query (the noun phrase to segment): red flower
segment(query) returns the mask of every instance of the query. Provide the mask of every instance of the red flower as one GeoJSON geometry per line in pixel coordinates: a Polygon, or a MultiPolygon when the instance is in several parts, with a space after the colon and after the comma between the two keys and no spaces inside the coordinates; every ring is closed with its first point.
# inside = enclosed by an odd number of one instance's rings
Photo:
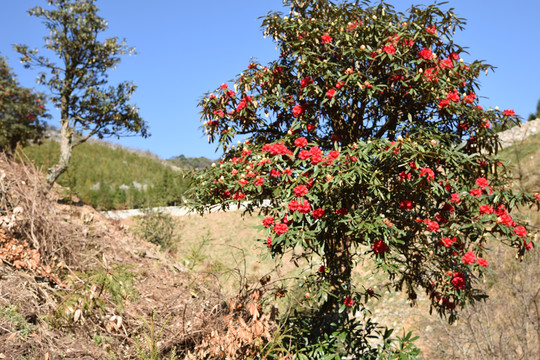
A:
{"type": "Polygon", "coordinates": [[[410,210],[414,207],[413,206],[412,202],[408,200],[405,200],[400,203],[400,205],[401,209],[406,210],[410,210]]]}
{"type": "Polygon", "coordinates": [[[333,39],[332,38],[329,34],[325,33],[321,38],[321,42],[322,44],[331,43],[333,39]]]}
{"type": "Polygon", "coordinates": [[[523,238],[527,236],[527,232],[525,228],[522,226],[518,226],[513,229],[513,230],[516,235],[523,238]]]}
{"type": "Polygon", "coordinates": [[[305,77],[301,80],[300,85],[303,88],[311,84],[312,82],[313,84],[313,80],[308,76],[306,77],[305,77]]]}
{"type": "Polygon", "coordinates": [[[332,98],[334,95],[336,91],[335,89],[329,89],[326,94],[327,99],[328,98],[332,98]]]}
{"type": "Polygon", "coordinates": [[[510,215],[506,214],[499,216],[496,220],[497,223],[500,224],[510,226],[512,227],[515,226],[515,223],[510,215]]]}
{"type": "Polygon", "coordinates": [[[434,24],[433,26],[429,27],[431,26],[426,27],[426,31],[431,34],[435,34],[436,30],[436,28],[434,24]]]}
{"type": "Polygon", "coordinates": [[[339,208],[341,209],[336,209],[336,214],[341,215],[347,215],[349,211],[348,209],[344,208],[339,208]]]}
{"type": "Polygon", "coordinates": [[[221,84],[220,88],[223,89],[227,89],[228,87],[228,85],[224,83],[222,84],[221,84]]]}
{"type": "Polygon", "coordinates": [[[452,91],[447,93],[447,99],[452,101],[454,102],[458,102],[459,100],[459,96],[456,90],[455,89],[452,91]]]}
{"type": "Polygon", "coordinates": [[[326,268],[324,265],[321,265],[318,270],[319,273],[321,273],[325,272],[326,268]]]}
{"type": "Polygon", "coordinates": [[[462,262],[469,265],[475,262],[476,260],[476,255],[471,251],[467,251],[462,258],[462,262]]]}
{"type": "Polygon", "coordinates": [[[420,170],[419,177],[422,177],[423,175],[427,175],[427,180],[429,181],[433,181],[435,175],[433,170],[429,168],[423,168],[420,170]]]}
{"type": "Polygon", "coordinates": [[[428,231],[429,230],[433,232],[439,230],[439,225],[436,221],[428,220],[426,224],[427,224],[428,231]]]}
{"type": "Polygon", "coordinates": [[[293,117],[297,118],[304,113],[305,110],[303,106],[297,104],[297,105],[294,106],[292,111],[293,115],[293,117]]]}
{"type": "Polygon", "coordinates": [[[466,285],[465,281],[465,277],[463,273],[459,272],[455,272],[453,275],[452,283],[455,289],[465,289],[466,285]]]}
{"type": "Polygon", "coordinates": [[[433,58],[433,54],[431,50],[426,48],[425,48],[419,51],[419,57],[426,60],[430,60],[433,58]]]}
{"type": "Polygon", "coordinates": [[[294,193],[296,197],[302,197],[307,194],[308,190],[308,188],[304,185],[297,185],[293,190],[294,193]]]}
{"type": "Polygon", "coordinates": [[[477,185],[483,188],[489,185],[489,184],[488,180],[483,177],[479,177],[475,182],[475,185],[477,185]]]}
{"type": "Polygon", "coordinates": [[[269,248],[272,247],[272,237],[268,237],[266,241],[266,243],[269,248]]]}
{"type": "Polygon", "coordinates": [[[470,192],[471,195],[476,197],[480,197],[482,194],[482,189],[475,188],[477,189],[471,189],[470,192]]]}
{"type": "Polygon", "coordinates": [[[372,244],[372,248],[375,254],[383,254],[388,251],[388,247],[386,243],[385,242],[381,240],[377,240],[372,244]]]}
{"type": "Polygon", "coordinates": [[[339,157],[340,153],[340,152],[335,150],[333,151],[332,151],[328,154],[330,158],[335,159],[338,157],[339,157]]]}
{"type": "Polygon", "coordinates": [[[494,209],[491,206],[487,205],[482,205],[481,207],[480,205],[479,212],[481,214],[492,214],[494,213],[494,209]]]}
{"type": "Polygon", "coordinates": [[[459,194],[455,193],[454,193],[452,194],[451,195],[451,199],[450,201],[456,204],[459,204],[461,201],[460,197],[459,199],[459,194]]]}
{"type": "Polygon", "coordinates": [[[440,64],[441,68],[445,69],[446,68],[451,69],[453,67],[453,63],[451,59],[450,58],[446,58],[442,60],[441,60],[440,64]]]}
{"type": "Polygon", "coordinates": [[[344,304],[349,307],[354,305],[354,301],[353,301],[352,297],[349,296],[344,299],[344,304]]]}
{"type": "Polygon", "coordinates": [[[450,102],[448,99],[442,99],[444,100],[440,100],[439,103],[438,107],[441,109],[449,106],[450,102]]]}
{"type": "Polygon", "coordinates": [[[259,186],[263,185],[265,181],[265,179],[261,177],[257,177],[255,181],[254,180],[254,185],[259,186]]]}
{"type": "Polygon", "coordinates": [[[313,210],[312,214],[313,218],[318,219],[323,217],[325,213],[324,209],[320,208],[316,208],[318,209],[313,210]]]}
{"type": "Polygon", "coordinates": [[[345,86],[345,81],[338,81],[335,86],[338,89],[340,89],[345,86]]]}
{"type": "Polygon", "coordinates": [[[515,115],[515,111],[510,109],[507,109],[503,111],[503,115],[506,116],[513,116],[515,115]]]}
{"type": "Polygon", "coordinates": [[[274,224],[274,218],[270,216],[268,216],[264,218],[262,222],[265,227],[267,228],[274,224]]]}
{"type": "Polygon", "coordinates": [[[294,212],[299,209],[299,207],[302,205],[296,200],[291,200],[288,205],[288,209],[292,212],[294,212]]]}
{"type": "Polygon", "coordinates": [[[311,204],[306,200],[304,200],[303,204],[299,204],[298,209],[297,209],[300,213],[304,214],[308,214],[311,210],[311,204]]]}
{"type": "Polygon", "coordinates": [[[234,200],[240,201],[241,200],[245,198],[247,196],[243,193],[238,191],[239,192],[237,192],[232,196],[234,200]]]}
{"type": "Polygon", "coordinates": [[[308,143],[307,139],[304,138],[304,137],[300,137],[296,139],[294,143],[298,148],[302,148],[306,146],[308,143]]]}
{"type": "Polygon", "coordinates": [[[273,229],[274,231],[278,236],[283,234],[287,232],[288,230],[288,226],[284,223],[275,224],[273,229]]]}
{"type": "Polygon", "coordinates": [[[526,250],[529,250],[534,247],[534,243],[531,241],[527,243],[525,240],[525,239],[523,240],[524,244],[526,250]]]}
{"type": "Polygon", "coordinates": [[[488,265],[488,261],[485,259],[478,257],[477,257],[476,261],[479,265],[483,267],[487,267],[488,265]]]}
{"type": "Polygon", "coordinates": [[[395,47],[391,44],[383,47],[382,51],[389,54],[395,54],[396,52],[396,51],[395,47]]]}
{"type": "Polygon", "coordinates": [[[442,245],[447,248],[451,247],[457,240],[455,237],[450,238],[444,237],[443,236],[440,242],[441,244],[442,245]]]}

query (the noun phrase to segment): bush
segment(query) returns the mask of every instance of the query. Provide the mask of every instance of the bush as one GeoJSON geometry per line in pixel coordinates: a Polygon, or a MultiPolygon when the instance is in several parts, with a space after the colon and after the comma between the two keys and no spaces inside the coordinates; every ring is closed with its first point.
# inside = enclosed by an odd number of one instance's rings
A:
{"type": "Polygon", "coordinates": [[[227,153],[220,162],[199,176],[192,198],[201,214],[218,204],[224,209],[244,201],[250,213],[258,207],[266,216],[263,221],[268,236],[261,241],[278,260],[284,253],[300,251],[313,266],[322,261],[321,271],[312,275],[318,279],[310,313],[298,313],[296,332],[288,345],[298,359],[338,359],[344,357],[414,357],[417,352],[408,336],[398,347],[387,346],[389,333],[372,324],[362,302],[376,284],[356,285],[351,278],[353,266],[367,257],[386,273],[396,291],[405,291],[414,303],[418,291],[425,291],[433,309],[452,323],[466,304],[486,298],[484,292],[476,287],[476,279],[485,271],[486,238],[494,238],[517,249],[520,255],[533,246],[526,228],[509,214],[516,205],[534,203],[537,199],[508,186],[512,178],[497,159],[498,139],[491,125],[517,123],[514,111],[482,110],[475,92],[480,74],[492,68],[478,60],[467,64],[459,57],[463,49],[452,41],[454,31],[463,27],[463,20],[436,5],[413,7],[406,13],[397,12],[384,1],[373,6],[319,0],[311,2],[290,0],[290,16],[270,12],[263,20],[264,34],[273,37],[281,52],[279,59],[263,66],[252,61],[231,86],[224,84],[201,100],[203,126],[211,141],[217,141],[227,153]],[[246,140],[237,147],[230,144],[240,135],[246,140]]]}
{"type": "Polygon", "coordinates": [[[180,237],[178,233],[179,225],[178,221],[171,215],[158,211],[150,209],[145,209],[145,215],[138,218],[138,222],[134,230],[135,234],[141,238],[152,243],[160,246],[161,250],[172,251],[176,249],[176,245],[179,241],[180,237]]]}

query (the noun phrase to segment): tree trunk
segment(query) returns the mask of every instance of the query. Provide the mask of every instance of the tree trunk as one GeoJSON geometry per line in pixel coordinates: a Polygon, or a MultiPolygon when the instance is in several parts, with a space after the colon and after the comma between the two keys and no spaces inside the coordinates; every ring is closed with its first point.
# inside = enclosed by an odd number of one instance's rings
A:
{"type": "Polygon", "coordinates": [[[47,190],[50,190],[54,184],[54,183],[63,172],[65,172],[68,167],[70,162],[73,145],[72,141],[73,139],[73,130],[69,127],[69,123],[67,120],[62,122],[61,130],[60,143],[60,156],[57,164],[48,169],[47,180],[47,190]]]}

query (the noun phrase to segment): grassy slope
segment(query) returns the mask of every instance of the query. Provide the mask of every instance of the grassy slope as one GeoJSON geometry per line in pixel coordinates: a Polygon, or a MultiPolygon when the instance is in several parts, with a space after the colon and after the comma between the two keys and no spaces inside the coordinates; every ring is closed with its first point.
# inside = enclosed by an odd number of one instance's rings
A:
{"type": "MultiPolygon", "coordinates": [[[[150,154],[140,153],[119,147],[112,147],[104,143],[93,142],[82,144],[74,149],[71,163],[68,171],[60,176],[59,183],[70,188],[83,201],[101,209],[112,208],[124,208],[144,206],[147,201],[156,205],[164,205],[166,192],[171,199],[179,201],[184,188],[187,184],[183,173],[168,166],[160,159],[150,154]],[[123,185],[130,188],[125,190],[118,189],[123,185]]],[[[59,146],[57,142],[48,140],[40,145],[33,145],[26,147],[24,151],[30,160],[40,169],[44,171],[55,162],[59,154],[59,146]]]]}

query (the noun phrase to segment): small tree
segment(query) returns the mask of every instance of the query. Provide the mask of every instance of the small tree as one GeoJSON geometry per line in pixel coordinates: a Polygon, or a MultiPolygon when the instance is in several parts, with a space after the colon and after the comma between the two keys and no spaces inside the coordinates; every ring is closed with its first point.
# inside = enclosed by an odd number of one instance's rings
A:
{"type": "Polygon", "coordinates": [[[133,134],[147,135],[147,127],[144,121],[139,115],[137,106],[129,104],[129,100],[136,88],[132,83],[124,82],[116,86],[107,87],[107,71],[120,63],[120,54],[131,53],[135,50],[127,47],[125,41],[119,42],[117,38],[109,38],[100,42],[99,35],[107,29],[107,22],[97,14],[98,10],[94,0],[50,0],[52,10],[48,10],[41,7],[36,7],[29,10],[29,14],[42,19],[50,33],[45,38],[45,48],[56,54],[60,60],[58,64],[43,56],[39,56],[37,50],[31,50],[25,45],[15,45],[15,49],[21,54],[26,67],[38,67],[44,70],[37,79],[38,83],[47,85],[50,90],[52,103],[60,109],[61,154],[58,163],[49,169],[47,179],[49,186],[66,170],[69,164],[73,147],[82,143],[92,136],[96,136],[100,138],[114,136],[118,137],[133,134]]]}
{"type": "Polygon", "coordinates": [[[4,57],[0,56],[0,151],[5,151],[10,153],[16,148],[18,144],[24,145],[31,140],[39,140],[43,135],[45,127],[43,121],[47,116],[45,106],[45,98],[43,94],[34,91],[20,86],[15,75],[9,67],[4,57]]]}
{"type": "Polygon", "coordinates": [[[536,112],[537,113],[531,113],[529,116],[528,121],[531,121],[540,118],[540,98],[537,103],[536,112]]]}
{"type": "Polygon", "coordinates": [[[249,211],[259,207],[265,215],[263,222],[269,235],[263,241],[275,257],[292,250],[313,263],[313,272],[304,285],[312,295],[289,321],[292,351],[306,358],[339,358],[346,355],[364,358],[387,356],[402,351],[413,357],[415,349],[392,350],[388,343],[389,332],[382,332],[370,319],[364,301],[373,295],[373,283],[355,284],[351,279],[353,266],[369,257],[388,275],[396,290],[405,290],[413,303],[419,291],[425,291],[434,309],[453,322],[459,308],[484,296],[474,283],[487,265],[484,243],[490,236],[517,248],[520,255],[532,246],[530,235],[509,213],[518,204],[537,200],[508,186],[510,179],[505,167],[497,161],[498,139],[490,124],[517,122],[514,111],[483,110],[477,103],[478,75],[492,67],[479,61],[467,63],[460,58],[463,49],[452,41],[454,30],[462,28],[463,20],[435,5],[411,8],[407,13],[396,12],[387,2],[369,7],[369,2],[339,3],[323,0],[309,1],[289,0],[290,14],[271,13],[263,19],[264,33],[275,40],[282,55],[265,67],[252,61],[231,87],[224,84],[201,100],[203,127],[211,141],[217,141],[227,153],[218,165],[201,174],[192,195],[201,213],[218,203],[226,210],[230,204],[248,201],[249,211]],[[378,348],[367,340],[377,334],[383,338],[378,348]],[[238,134],[247,139],[237,147],[230,145],[238,134]]]}

